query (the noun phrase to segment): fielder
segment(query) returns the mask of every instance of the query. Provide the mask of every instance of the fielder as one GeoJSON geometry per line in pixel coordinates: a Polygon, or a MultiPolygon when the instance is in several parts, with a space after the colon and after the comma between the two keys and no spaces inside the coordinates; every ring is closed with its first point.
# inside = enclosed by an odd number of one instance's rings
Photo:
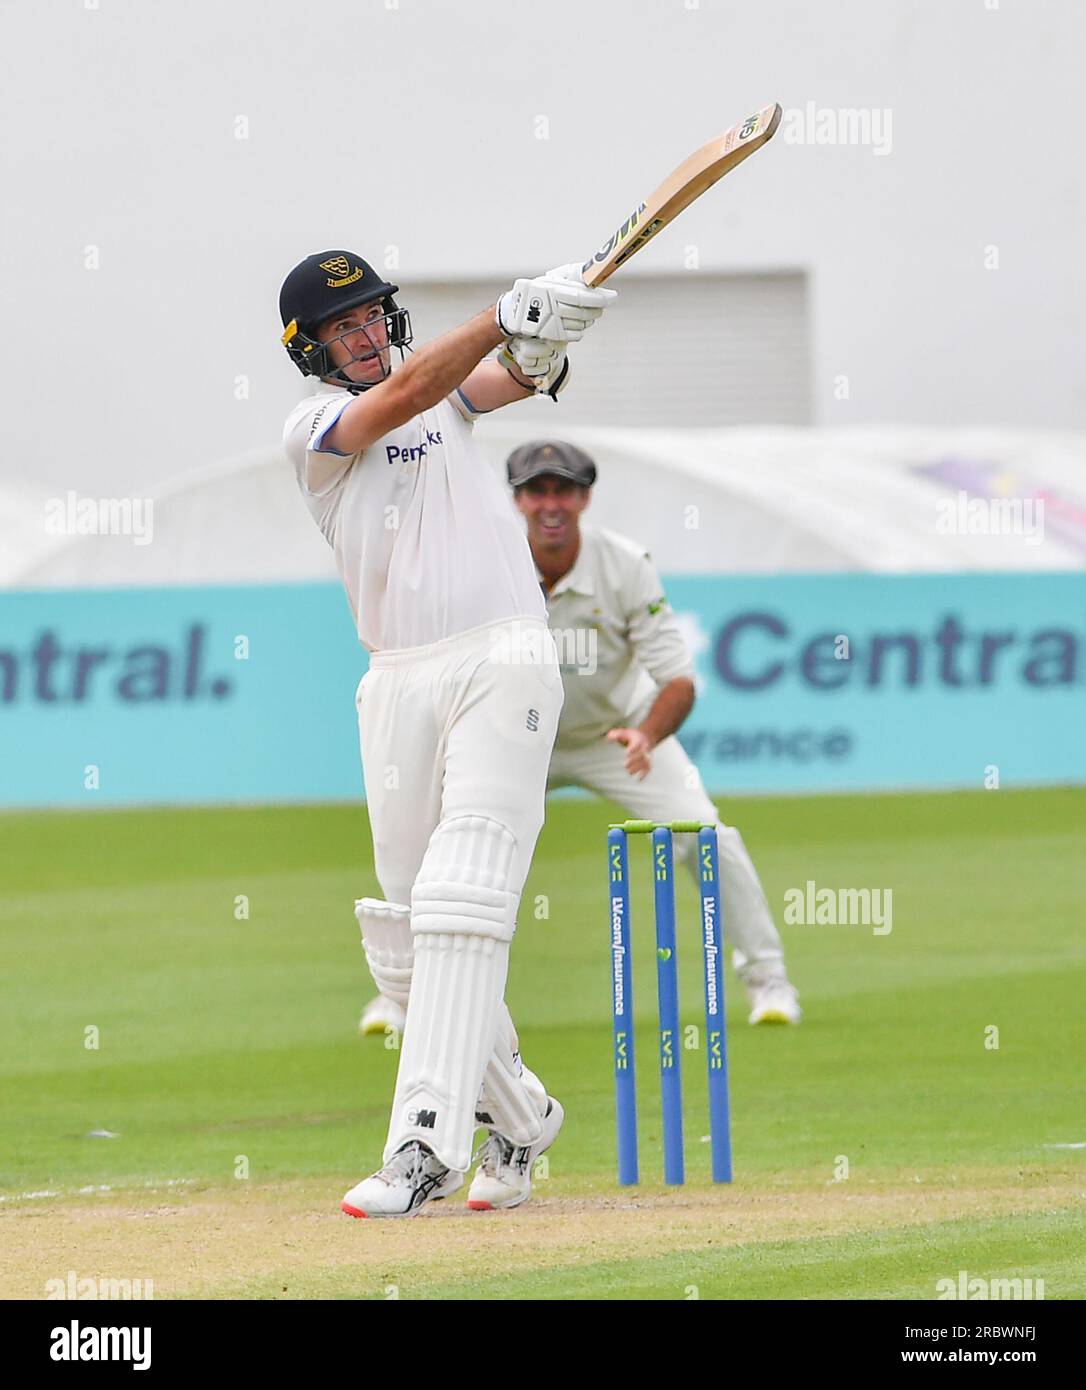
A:
{"type": "Polygon", "coordinates": [[[529,548],[500,484],[472,447],[474,417],[543,390],[555,399],[568,378],[566,344],[579,340],[615,294],[585,287],[575,266],[517,282],[490,308],[406,358],[412,328],[390,285],[353,252],[331,251],[307,257],[289,273],[280,293],[283,342],[295,366],[322,385],[287,417],[283,439],[306,504],[332,549],[370,665],[357,690],[361,750],[377,872],[385,900],[361,899],[355,906],[367,961],[382,993],[407,1010],[383,1166],[349,1190],[341,1205],[350,1216],[406,1216],[461,1187],[478,1119],[490,1133],[468,1195],[471,1207],[516,1206],[531,1194],[531,1163],[557,1138],[563,1109],[521,1061],[517,1036],[503,999],[520,894],[543,819],[546,773],[563,698],[562,681],[529,548]],[[498,360],[481,360],[500,346],[498,360]]]}
{"type": "MultiPolygon", "coordinates": [[[[537,441],[517,448],[506,462],[516,504],[526,521],[528,539],[546,601],[550,628],[567,659],[562,664],[565,697],[548,777],[548,790],[570,785],[589,789],[625,807],[630,818],[658,821],[697,820],[717,826],[724,926],[733,946],[733,964],[748,993],[750,1024],[799,1023],[801,1014],[796,990],[788,980],[781,942],[756,871],[737,829],[723,825],[698,773],[675,736],[693,706],[695,698],[692,662],[651,560],[641,547],[613,532],[581,523],[596,477],[596,465],[581,449],[561,441],[537,441]]],[[[403,1017],[380,996],[368,1005],[362,1020],[363,1032],[399,1026],[403,1017]]],[[[678,836],[675,850],[697,882],[694,837],[678,836]]]]}

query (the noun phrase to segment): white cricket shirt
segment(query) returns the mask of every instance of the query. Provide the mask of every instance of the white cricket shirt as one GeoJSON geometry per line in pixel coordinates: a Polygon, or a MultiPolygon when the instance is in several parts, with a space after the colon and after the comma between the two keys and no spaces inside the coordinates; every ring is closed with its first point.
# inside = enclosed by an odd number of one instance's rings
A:
{"type": "Polygon", "coordinates": [[[695,677],[693,663],[654,565],[645,549],[620,534],[582,522],[580,526],[581,546],[573,566],[547,595],[547,620],[557,643],[565,695],[555,748],[570,748],[594,741],[615,726],[625,726],[645,716],[660,686],[679,676],[695,677]]]}
{"type": "Polygon", "coordinates": [[[545,606],[528,543],[503,486],[474,450],[471,423],[446,399],[351,457],[322,449],[324,436],[353,397],[345,388],[328,387],[302,401],[289,415],[284,428],[284,445],[309,510],[332,547],[362,643],[370,652],[427,645],[491,622],[518,617],[545,619],[545,606]]]}

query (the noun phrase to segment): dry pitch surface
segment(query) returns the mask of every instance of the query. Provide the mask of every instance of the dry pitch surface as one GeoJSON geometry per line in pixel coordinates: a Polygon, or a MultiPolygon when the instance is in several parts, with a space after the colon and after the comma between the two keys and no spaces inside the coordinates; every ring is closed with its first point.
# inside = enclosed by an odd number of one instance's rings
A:
{"type": "MultiPolygon", "coordinates": [[[[1049,1278],[1063,1262],[1053,1245],[1071,1247],[1086,1234],[1086,1184],[1077,1172],[1045,1169],[1008,1179],[1003,1173],[978,1171],[875,1185],[848,1181],[817,1186],[650,1189],[591,1198],[540,1195],[517,1212],[472,1214],[456,1198],[403,1221],[355,1221],[337,1213],[326,1179],[215,1192],[171,1189],[8,1201],[0,1211],[3,1297],[43,1298],[47,1279],[67,1277],[152,1279],[156,1298],[246,1298],[623,1297],[849,1297],[850,1278],[841,1278],[842,1257],[865,1282],[850,1295],[935,1297],[934,1280],[959,1271],[952,1249],[964,1256],[972,1238],[984,1246],[990,1276],[993,1229],[1016,1233],[1019,1248],[1040,1241],[1043,1268],[1017,1272],[1049,1278]],[[888,1267],[880,1288],[879,1263],[888,1267]]],[[[1080,1279],[1055,1279],[1065,1297],[1086,1292],[1080,1279]]]]}

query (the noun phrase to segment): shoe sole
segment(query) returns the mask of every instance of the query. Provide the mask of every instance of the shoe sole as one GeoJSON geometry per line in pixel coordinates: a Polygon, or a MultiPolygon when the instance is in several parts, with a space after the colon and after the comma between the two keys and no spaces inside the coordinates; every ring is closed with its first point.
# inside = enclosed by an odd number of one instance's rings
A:
{"type": "Polygon", "coordinates": [[[783,1025],[794,1025],[799,1023],[800,1019],[791,1017],[783,1011],[769,1010],[755,1018],[749,1019],[750,1025],[757,1026],[762,1024],[783,1025]]]}
{"type": "MultiPolygon", "coordinates": [[[[368,1213],[361,1209],[352,1206],[345,1202],[341,1202],[341,1210],[350,1217],[362,1219],[402,1219],[415,1216],[422,1208],[417,1206],[406,1212],[380,1212],[368,1213]]],[[[422,1206],[428,1205],[427,1201],[422,1206]]]]}
{"type": "Polygon", "coordinates": [[[504,1211],[516,1208],[528,1201],[532,1194],[530,1191],[509,1202],[502,1203],[498,1205],[476,1199],[468,1200],[465,1204],[468,1209],[479,1211],[504,1211]]]}

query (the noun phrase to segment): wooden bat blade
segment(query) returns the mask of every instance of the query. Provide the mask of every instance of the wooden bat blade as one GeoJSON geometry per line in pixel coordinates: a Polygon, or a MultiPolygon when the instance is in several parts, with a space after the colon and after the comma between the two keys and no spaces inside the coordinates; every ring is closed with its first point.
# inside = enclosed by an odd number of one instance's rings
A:
{"type": "Polygon", "coordinates": [[[603,282],[693,201],[772,137],[780,123],[783,108],[776,103],[765,107],[707,143],[684,161],[668,177],[621,225],[594,255],[581,266],[585,285],[594,286],[603,282]]]}

